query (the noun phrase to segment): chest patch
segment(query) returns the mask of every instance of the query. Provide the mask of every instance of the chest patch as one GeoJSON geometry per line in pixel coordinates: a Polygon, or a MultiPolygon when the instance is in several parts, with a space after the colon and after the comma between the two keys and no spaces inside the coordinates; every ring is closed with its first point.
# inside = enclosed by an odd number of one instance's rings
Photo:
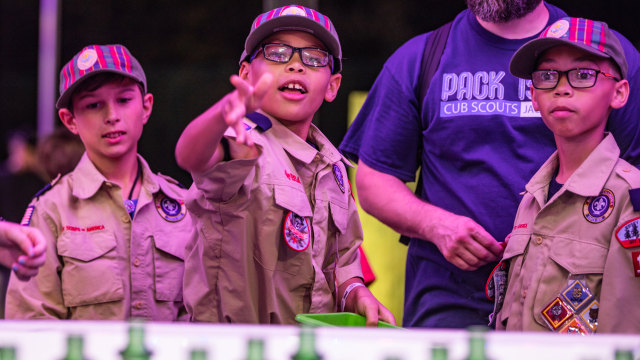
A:
{"type": "Polygon", "coordinates": [[[343,176],[340,168],[337,164],[333,164],[333,171],[334,177],[338,186],[342,193],[346,192],[345,191],[345,188],[343,176]]]}
{"type": "Polygon", "coordinates": [[[178,199],[174,199],[169,197],[162,193],[158,193],[154,200],[155,206],[160,216],[167,221],[172,222],[177,222],[181,220],[185,217],[187,211],[183,200],[178,199]]]}
{"type": "Polygon", "coordinates": [[[599,223],[607,219],[611,214],[615,205],[615,198],[614,193],[610,190],[605,188],[598,196],[587,198],[584,203],[583,208],[583,214],[586,220],[592,223],[599,223]]]}
{"type": "Polygon", "coordinates": [[[290,211],[285,218],[283,226],[283,233],[285,242],[292,250],[300,252],[306,250],[310,244],[311,236],[310,224],[308,219],[290,211]]]}
{"type": "Polygon", "coordinates": [[[617,229],[615,235],[621,246],[625,248],[630,248],[640,246],[640,217],[637,217],[626,222],[617,229]]]}

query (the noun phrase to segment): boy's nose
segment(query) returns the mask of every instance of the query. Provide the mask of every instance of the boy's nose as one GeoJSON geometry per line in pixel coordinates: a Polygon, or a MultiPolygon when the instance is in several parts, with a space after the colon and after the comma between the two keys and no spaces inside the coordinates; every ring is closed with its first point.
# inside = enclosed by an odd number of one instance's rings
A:
{"type": "Polygon", "coordinates": [[[561,74],[557,84],[554,90],[554,92],[558,95],[566,95],[570,94],[573,89],[569,82],[567,74],[561,74]]]}
{"type": "Polygon", "coordinates": [[[301,73],[305,71],[305,66],[302,62],[302,60],[299,53],[295,52],[286,67],[287,71],[301,73]]]}
{"type": "Polygon", "coordinates": [[[107,104],[105,107],[105,117],[104,119],[105,123],[109,124],[111,123],[115,123],[119,121],[119,117],[118,113],[114,104],[107,104]]]}

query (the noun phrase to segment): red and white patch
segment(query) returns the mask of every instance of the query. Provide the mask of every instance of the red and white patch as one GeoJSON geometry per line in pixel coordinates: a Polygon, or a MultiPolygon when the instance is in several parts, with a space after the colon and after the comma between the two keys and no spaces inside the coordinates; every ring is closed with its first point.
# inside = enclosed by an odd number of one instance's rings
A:
{"type": "Polygon", "coordinates": [[[635,251],[637,252],[632,252],[632,258],[634,269],[634,274],[636,277],[640,277],[640,251],[635,251]]]}
{"type": "Polygon", "coordinates": [[[615,235],[622,247],[627,248],[635,247],[640,246],[640,217],[637,217],[626,222],[617,229],[615,235]]]}
{"type": "Polygon", "coordinates": [[[310,244],[311,236],[311,227],[308,219],[290,211],[285,218],[283,226],[283,231],[284,239],[287,244],[292,250],[300,252],[306,250],[310,244]]]}

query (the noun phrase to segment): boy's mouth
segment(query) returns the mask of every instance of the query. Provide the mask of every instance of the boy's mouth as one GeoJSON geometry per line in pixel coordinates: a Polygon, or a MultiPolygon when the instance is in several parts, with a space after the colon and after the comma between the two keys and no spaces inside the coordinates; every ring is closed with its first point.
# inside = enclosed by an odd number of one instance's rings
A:
{"type": "Polygon", "coordinates": [[[102,136],[103,138],[114,139],[119,137],[125,134],[125,132],[123,131],[112,131],[114,132],[109,132],[105,134],[102,136]]]}
{"type": "Polygon", "coordinates": [[[308,92],[307,91],[304,85],[298,82],[292,81],[286,83],[278,88],[280,91],[293,92],[298,92],[302,94],[306,94],[308,92]]]}

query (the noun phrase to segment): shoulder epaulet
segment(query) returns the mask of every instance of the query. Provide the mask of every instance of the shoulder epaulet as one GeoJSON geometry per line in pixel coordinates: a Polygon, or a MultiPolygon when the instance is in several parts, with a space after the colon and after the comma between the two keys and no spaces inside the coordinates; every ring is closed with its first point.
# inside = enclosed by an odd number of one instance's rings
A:
{"type": "Polygon", "coordinates": [[[157,173],[158,176],[164,179],[168,182],[177,186],[183,189],[187,189],[187,187],[186,187],[178,181],[167,175],[165,175],[161,173],[157,173]]]}
{"type": "Polygon", "coordinates": [[[263,114],[257,112],[253,112],[253,113],[246,114],[245,117],[252,121],[260,131],[260,132],[264,132],[271,128],[272,127],[272,123],[270,119],[266,116],[263,114]]]}
{"type": "Polygon", "coordinates": [[[629,189],[629,194],[631,203],[633,207],[634,211],[640,211],[640,188],[629,189]]]}
{"type": "Polygon", "coordinates": [[[58,174],[51,182],[47,184],[35,194],[32,198],[32,200],[34,199],[38,200],[37,199],[52,188],[53,188],[53,186],[57,184],[61,178],[61,174],[58,174]]]}
{"type": "Polygon", "coordinates": [[[616,170],[619,176],[626,180],[630,187],[629,192],[630,201],[635,211],[640,211],[640,177],[636,168],[632,165],[622,161],[623,166],[618,166],[616,170]]]}

